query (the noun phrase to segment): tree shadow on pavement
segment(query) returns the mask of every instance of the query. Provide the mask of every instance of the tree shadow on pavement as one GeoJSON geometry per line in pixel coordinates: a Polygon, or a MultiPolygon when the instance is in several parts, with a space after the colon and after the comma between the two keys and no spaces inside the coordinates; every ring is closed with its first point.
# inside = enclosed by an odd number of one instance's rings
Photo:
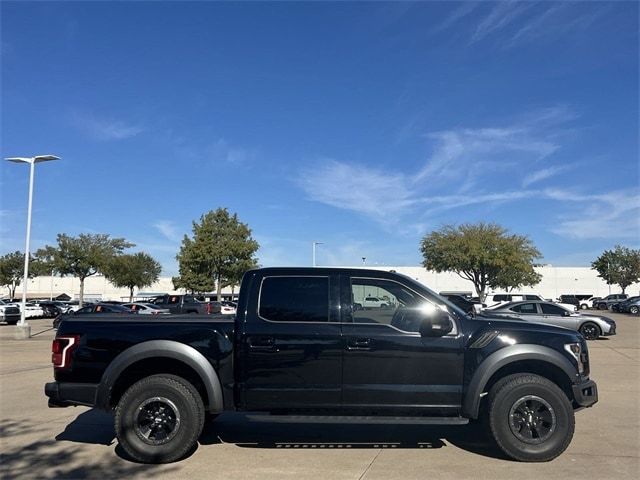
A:
{"type": "MultiPolygon", "coordinates": [[[[77,445],[63,441],[56,441],[48,436],[50,426],[26,420],[8,420],[0,424],[0,437],[2,441],[2,452],[0,456],[0,478],[74,479],[95,478],[129,478],[137,475],[148,476],[160,471],[164,474],[172,472],[179,467],[172,465],[142,465],[119,460],[110,449],[105,456],[96,456],[94,451],[87,451],[87,445],[77,445]]],[[[91,424],[84,427],[91,431],[91,424]]],[[[106,438],[100,432],[100,440],[106,438]]]]}
{"type": "Polygon", "coordinates": [[[71,423],[66,426],[64,431],[54,438],[59,441],[68,441],[80,443],[86,443],[106,445],[111,445],[116,437],[112,414],[95,409],[90,409],[76,417],[71,423]]]}
{"type": "Polygon", "coordinates": [[[448,443],[470,452],[493,458],[508,459],[505,455],[495,447],[485,431],[478,425],[452,426],[441,426],[406,424],[346,424],[337,419],[333,422],[295,421],[286,421],[268,416],[260,417],[248,415],[228,413],[222,415],[214,422],[207,424],[200,438],[200,445],[209,445],[219,443],[232,443],[241,447],[254,448],[302,448],[325,449],[393,448],[408,449],[434,449],[446,447],[448,443]]]}

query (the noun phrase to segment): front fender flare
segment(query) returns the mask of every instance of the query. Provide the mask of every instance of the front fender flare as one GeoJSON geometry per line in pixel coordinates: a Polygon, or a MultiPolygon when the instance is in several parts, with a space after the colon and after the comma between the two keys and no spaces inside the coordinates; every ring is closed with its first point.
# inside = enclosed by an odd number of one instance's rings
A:
{"type": "Polygon", "coordinates": [[[109,365],[103,374],[96,393],[96,407],[108,410],[113,388],[119,377],[126,368],[138,361],[151,358],[171,358],[182,362],[189,366],[198,374],[204,385],[207,392],[208,402],[204,409],[213,413],[219,413],[223,411],[223,396],[221,383],[218,376],[213,367],[203,355],[191,346],[168,340],[151,340],[133,346],[120,353],[109,365]]]}
{"type": "Polygon", "coordinates": [[[487,383],[494,373],[504,366],[518,361],[531,360],[546,362],[560,368],[574,384],[578,377],[577,368],[569,360],[557,351],[545,346],[530,344],[522,344],[503,348],[488,356],[479,366],[471,378],[464,398],[462,411],[463,415],[472,418],[478,418],[481,396],[487,383]]]}

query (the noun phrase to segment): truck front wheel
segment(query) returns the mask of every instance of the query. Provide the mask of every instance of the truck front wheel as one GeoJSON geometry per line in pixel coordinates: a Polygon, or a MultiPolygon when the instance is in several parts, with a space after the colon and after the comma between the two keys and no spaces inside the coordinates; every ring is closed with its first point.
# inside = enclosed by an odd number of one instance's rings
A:
{"type": "Polygon", "coordinates": [[[574,414],[572,406],[566,395],[557,385],[545,378],[534,374],[517,374],[506,377],[494,385],[489,394],[488,402],[489,414],[489,422],[492,434],[499,448],[510,457],[518,461],[539,462],[552,460],[563,452],[568,446],[572,439],[574,431],[574,414]]]}
{"type": "Polygon", "coordinates": [[[129,456],[138,461],[146,463],[167,463],[181,459],[193,448],[203,428],[205,414],[202,400],[195,387],[183,378],[171,375],[153,375],[139,381],[130,387],[121,398],[116,409],[115,426],[118,441],[129,456]]]}

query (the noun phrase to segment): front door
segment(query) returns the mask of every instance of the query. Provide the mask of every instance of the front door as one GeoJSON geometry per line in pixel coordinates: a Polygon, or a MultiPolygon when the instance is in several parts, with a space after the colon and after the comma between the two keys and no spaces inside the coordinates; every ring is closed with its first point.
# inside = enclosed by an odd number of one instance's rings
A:
{"type": "Polygon", "coordinates": [[[288,410],[298,408],[339,408],[341,399],[343,345],[337,305],[339,301],[338,278],[327,275],[311,276],[268,276],[261,279],[255,289],[258,311],[248,313],[241,335],[239,358],[241,407],[247,410],[288,410]],[[336,308],[330,308],[331,297],[335,299],[336,308]]]}
{"type": "Polygon", "coordinates": [[[421,316],[416,314],[423,308],[439,308],[412,288],[393,280],[344,276],[343,281],[343,310],[345,315],[343,329],[345,348],[343,367],[343,406],[347,409],[385,411],[410,409],[423,413],[433,410],[455,412],[460,408],[463,379],[463,342],[458,325],[451,334],[441,337],[426,337],[419,334],[421,316]],[[379,306],[365,307],[368,296],[382,299],[379,306]]]}

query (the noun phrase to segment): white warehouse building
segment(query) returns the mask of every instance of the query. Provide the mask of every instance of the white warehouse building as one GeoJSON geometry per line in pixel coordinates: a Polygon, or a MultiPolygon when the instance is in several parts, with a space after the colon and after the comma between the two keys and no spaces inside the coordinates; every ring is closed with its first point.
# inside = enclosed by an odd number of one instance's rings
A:
{"type": "MultiPolygon", "coordinates": [[[[535,268],[542,276],[542,280],[537,286],[524,288],[523,291],[537,293],[546,298],[557,298],[563,294],[588,294],[596,296],[604,296],[610,293],[620,293],[620,288],[616,285],[607,285],[590,267],[562,267],[545,266],[535,268]]],[[[473,284],[454,273],[438,273],[427,271],[422,267],[392,266],[367,266],[363,268],[371,268],[383,270],[394,270],[419,281],[437,292],[447,291],[470,292],[475,295],[473,284]]],[[[80,280],[74,277],[40,276],[29,280],[28,285],[28,298],[54,298],[64,294],[73,299],[78,299],[80,280]]],[[[104,276],[90,276],[85,281],[85,298],[95,300],[127,300],[129,296],[128,289],[114,287],[104,276]]],[[[174,289],[171,277],[161,277],[158,282],[140,292],[136,289],[134,295],[157,293],[185,293],[174,289]]],[[[634,284],[625,291],[630,295],[640,295],[640,284],[634,284]]],[[[0,291],[0,297],[5,298],[9,295],[8,289],[4,286],[0,291]]],[[[223,295],[227,298],[231,298],[232,288],[224,288],[223,295]]],[[[16,288],[16,297],[21,298],[22,286],[16,288]]],[[[232,293],[238,294],[237,286],[232,293]]]]}

